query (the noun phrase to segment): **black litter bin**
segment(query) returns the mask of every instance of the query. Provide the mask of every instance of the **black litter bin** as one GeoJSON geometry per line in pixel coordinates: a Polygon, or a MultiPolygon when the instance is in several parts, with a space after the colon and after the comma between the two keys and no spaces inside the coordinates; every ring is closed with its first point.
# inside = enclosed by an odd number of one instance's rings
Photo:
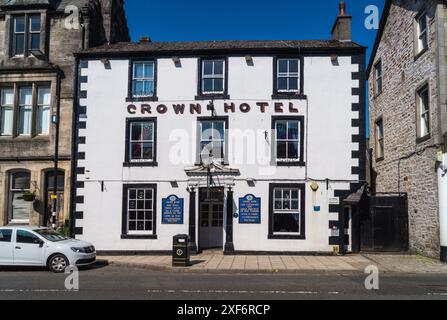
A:
{"type": "Polygon", "coordinates": [[[186,267],[190,266],[189,242],[189,236],[187,235],[177,235],[173,237],[173,267],[186,267]]]}

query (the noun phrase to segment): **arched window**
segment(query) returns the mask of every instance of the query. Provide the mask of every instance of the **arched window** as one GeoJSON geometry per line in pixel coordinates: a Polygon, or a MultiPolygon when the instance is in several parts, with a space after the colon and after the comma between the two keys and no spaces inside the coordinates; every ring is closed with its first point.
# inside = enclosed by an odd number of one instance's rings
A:
{"type": "Polygon", "coordinates": [[[18,223],[28,223],[30,215],[30,203],[25,201],[23,198],[23,193],[30,190],[30,171],[16,171],[9,174],[9,193],[8,210],[9,222],[18,223]]]}

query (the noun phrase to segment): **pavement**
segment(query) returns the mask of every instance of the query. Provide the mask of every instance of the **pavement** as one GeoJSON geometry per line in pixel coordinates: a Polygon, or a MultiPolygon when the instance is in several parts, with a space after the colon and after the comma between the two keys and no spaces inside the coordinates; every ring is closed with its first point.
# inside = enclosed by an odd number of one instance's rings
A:
{"type": "MultiPolygon", "coordinates": [[[[378,290],[368,290],[365,286],[366,274],[347,272],[307,272],[292,274],[273,273],[263,274],[214,274],[210,273],[202,274],[152,271],[140,268],[119,267],[112,265],[97,264],[91,267],[81,269],[78,275],[78,281],[69,282],[78,284],[77,288],[67,287],[68,274],[55,274],[40,268],[0,268],[0,301],[19,300],[125,300],[133,301],[142,300],[195,300],[191,302],[178,302],[178,306],[191,305],[199,306],[206,305],[208,300],[220,300],[224,304],[232,304],[233,302],[266,300],[267,305],[272,300],[284,301],[291,300],[386,300],[402,299],[447,300],[447,276],[438,274],[402,274],[388,273],[380,274],[380,284],[378,290]]],[[[174,304],[164,307],[163,315],[174,317],[177,309],[174,304]]]]}
{"type": "Polygon", "coordinates": [[[377,266],[380,272],[418,274],[447,274],[447,264],[443,264],[435,260],[416,255],[402,254],[369,254],[338,256],[265,256],[244,255],[226,256],[219,252],[210,251],[191,257],[191,266],[184,268],[172,268],[172,258],[168,256],[100,256],[99,259],[107,261],[109,265],[124,267],[141,268],[154,271],[163,271],[187,273],[293,273],[312,272],[316,273],[341,271],[346,272],[359,272],[364,273],[366,266],[377,266]]]}

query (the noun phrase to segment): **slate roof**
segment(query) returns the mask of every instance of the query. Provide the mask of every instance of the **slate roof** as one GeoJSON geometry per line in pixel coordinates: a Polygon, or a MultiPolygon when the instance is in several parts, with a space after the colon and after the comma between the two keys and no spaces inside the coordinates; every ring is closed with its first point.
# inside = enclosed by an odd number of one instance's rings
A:
{"type": "Polygon", "coordinates": [[[90,0],[0,0],[0,7],[9,7],[7,6],[16,7],[34,5],[46,6],[50,6],[53,10],[64,10],[66,6],[71,5],[75,5],[80,7],[84,7],[88,4],[90,0]]]}
{"type": "Polygon", "coordinates": [[[261,51],[289,49],[293,50],[308,49],[364,49],[366,48],[354,42],[342,42],[334,40],[269,40],[265,41],[261,40],[228,40],[226,41],[208,41],[186,42],[158,42],[136,43],[125,42],[91,48],[77,54],[80,55],[107,55],[131,53],[175,53],[212,51],[221,52],[244,51],[261,51]]]}

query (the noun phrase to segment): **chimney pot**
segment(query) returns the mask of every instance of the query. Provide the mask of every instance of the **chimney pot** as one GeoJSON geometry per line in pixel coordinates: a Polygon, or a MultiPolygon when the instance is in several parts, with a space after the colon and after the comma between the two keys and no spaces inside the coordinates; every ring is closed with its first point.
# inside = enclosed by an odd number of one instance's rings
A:
{"type": "Polygon", "coordinates": [[[346,5],[344,1],[340,1],[339,7],[340,11],[340,15],[339,13],[340,16],[345,16],[346,12],[346,5]]]}

